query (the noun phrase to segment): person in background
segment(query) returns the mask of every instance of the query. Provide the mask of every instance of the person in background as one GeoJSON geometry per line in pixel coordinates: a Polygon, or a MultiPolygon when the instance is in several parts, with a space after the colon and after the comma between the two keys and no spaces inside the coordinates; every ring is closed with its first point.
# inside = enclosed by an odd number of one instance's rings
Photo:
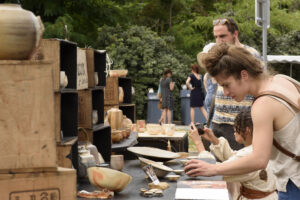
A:
{"type": "Polygon", "coordinates": [[[258,170],[263,169],[270,163],[273,171],[276,177],[276,185],[278,192],[279,200],[298,200],[300,196],[300,118],[300,83],[297,81],[285,75],[272,75],[262,68],[262,63],[244,48],[226,44],[215,45],[203,59],[204,65],[208,72],[224,89],[224,94],[233,98],[239,102],[243,100],[248,93],[256,98],[251,108],[251,115],[253,122],[253,138],[252,143],[253,149],[250,154],[240,159],[216,165],[210,164],[200,160],[193,160],[185,166],[186,174],[193,177],[198,176],[206,176],[221,175],[225,176],[243,174],[258,170]]]}
{"type": "Polygon", "coordinates": [[[168,124],[171,124],[172,111],[174,108],[174,101],[173,97],[172,92],[174,89],[175,82],[172,82],[171,75],[172,77],[172,71],[169,69],[168,69],[164,71],[163,76],[160,82],[161,91],[162,99],[162,110],[163,108],[162,117],[163,117],[162,122],[165,123],[166,123],[166,119],[168,118],[168,124]]]}
{"type": "Polygon", "coordinates": [[[190,98],[190,110],[191,124],[194,124],[195,122],[195,108],[198,107],[199,107],[202,113],[206,120],[207,120],[207,113],[203,105],[204,95],[202,89],[202,78],[200,73],[200,69],[198,65],[197,64],[193,64],[191,68],[192,73],[189,76],[186,81],[187,89],[188,87],[191,91],[190,98]]]}
{"type": "MultiPolygon", "coordinates": [[[[206,93],[204,101],[204,107],[207,113],[208,118],[212,118],[214,113],[214,105],[212,109],[211,107],[212,105],[212,101],[214,101],[214,96],[217,86],[217,82],[206,72],[204,75],[203,82],[204,88],[206,92],[206,93]],[[211,109],[213,110],[210,110],[211,109]]],[[[205,68],[201,62],[201,56],[208,52],[213,45],[215,45],[215,43],[209,43],[204,47],[202,52],[198,53],[197,57],[197,61],[200,67],[205,68]]],[[[210,124],[207,124],[208,127],[211,127],[211,121],[210,124]]]]}
{"type": "MultiPolygon", "coordinates": [[[[211,153],[205,150],[201,138],[203,138],[211,142],[210,149],[213,154],[222,162],[226,162],[236,160],[243,157],[249,155],[252,151],[253,124],[250,111],[241,111],[236,117],[234,121],[235,139],[238,143],[243,144],[245,147],[237,151],[232,150],[227,140],[223,137],[217,138],[211,129],[206,128],[204,135],[200,136],[198,132],[195,128],[190,132],[190,136],[196,145],[199,153],[199,157],[207,157],[211,158],[211,153]]],[[[223,179],[228,182],[232,183],[233,182],[239,183],[240,190],[236,190],[231,194],[234,200],[251,199],[278,200],[278,196],[276,191],[276,179],[272,171],[269,166],[265,169],[239,175],[234,175],[224,176],[223,179]]]]}
{"type": "MultiPolygon", "coordinates": [[[[243,146],[235,141],[233,126],[233,123],[236,116],[241,110],[250,109],[253,101],[253,96],[247,95],[243,100],[239,102],[235,101],[232,97],[225,96],[224,93],[223,87],[219,85],[217,88],[215,99],[215,107],[214,114],[212,120],[212,125],[211,127],[214,133],[218,137],[225,137],[228,141],[232,149],[237,150],[242,148],[243,146]]],[[[238,38],[239,32],[238,26],[234,20],[230,18],[224,18],[220,19],[213,20],[213,33],[217,44],[224,43],[232,44],[238,47],[244,48],[256,57],[260,58],[259,53],[253,48],[248,46],[241,43],[238,38]]]]}
{"type": "Polygon", "coordinates": [[[164,110],[162,108],[162,101],[161,88],[160,83],[162,79],[160,79],[158,89],[157,95],[159,99],[158,107],[161,111],[161,116],[158,122],[160,125],[162,124],[164,115],[164,110]]]}

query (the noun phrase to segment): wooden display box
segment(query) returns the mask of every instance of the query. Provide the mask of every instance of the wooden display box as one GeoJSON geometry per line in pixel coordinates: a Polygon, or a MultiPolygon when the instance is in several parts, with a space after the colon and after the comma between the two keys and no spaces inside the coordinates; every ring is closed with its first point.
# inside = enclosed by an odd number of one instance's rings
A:
{"type": "Polygon", "coordinates": [[[108,77],[106,80],[106,85],[105,89],[104,102],[105,105],[112,105],[119,104],[119,87],[122,87],[124,92],[124,99],[123,103],[126,104],[127,104],[131,103],[132,99],[132,91],[131,84],[132,86],[131,80],[130,78],[122,77],[108,77]]]}
{"type": "Polygon", "coordinates": [[[0,199],[3,200],[53,200],[76,200],[76,170],[72,169],[64,168],[58,168],[56,172],[32,173],[8,174],[0,174],[0,199]]]}
{"type": "Polygon", "coordinates": [[[55,130],[54,101],[53,82],[52,69],[51,64],[43,61],[10,61],[0,60],[0,86],[1,90],[0,95],[0,159],[0,172],[6,172],[21,171],[25,169],[29,171],[43,170],[56,168],[57,160],[56,153],[55,130]]]}
{"type": "Polygon", "coordinates": [[[88,76],[88,86],[89,88],[93,88],[96,86],[106,86],[106,51],[104,50],[95,50],[91,48],[87,48],[86,51],[87,62],[88,76]],[[95,79],[95,72],[97,72],[98,78],[98,84],[96,84],[95,79]]]}
{"type": "Polygon", "coordinates": [[[78,92],[79,97],[79,101],[78,110],[79,111],[78,116],[78,126],[80,127],[92,129],[93,127],[94,126],[100,124],[104,122],[104,109],[103,111],[104,103],[104,93],[103,89],[98,89],[94,88],[94,89],[83,90],[78,92]],[[98,120],[96,124],[93,124],[93,112],[97,112],[98,120]]]}
{"type": "Polygon", "coordinates": [[[135,104],[120,104],[119,107],[120,110],[122,110],[124,116],[125,114],[127,118],[131,119],[131,120],[134,124],[136,120],[136,111],[135,104]]]}
{"type": "Polygon", "coordinates": [[[49,60],[53,62],[52,66],[53,70],[54,78],[54,90],[59,92],[60,88],[60,71],[65,71],[68,79],[68,84],[66,88],[70,88],[75,89],[77,88],[77,44],[66,40],[54,39],[42,39],[40,46],[36,53],[36,54],[40,56],[35,56],[34,55],[35,59],[40,59],[49,60]]]}

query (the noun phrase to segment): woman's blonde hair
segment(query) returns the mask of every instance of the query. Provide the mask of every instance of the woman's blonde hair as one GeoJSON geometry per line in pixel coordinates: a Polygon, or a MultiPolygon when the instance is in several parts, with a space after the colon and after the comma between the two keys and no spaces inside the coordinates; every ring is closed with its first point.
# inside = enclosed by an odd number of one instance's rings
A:
{"type": "Polygon", "coordinates": [[[238,79],[242,78],[241,77],[241,70],[245,70],[253,77],[257,77],[263,73],[263,67],[261,61],[254,57],[249,51],[244,48],[229,44],[224,43],[214,45],[211,49],[207,54],[203,55],[202,62],[210,75],[214,77],[218,75],[222,75],[226,77],[233,76],[238,79]]]}

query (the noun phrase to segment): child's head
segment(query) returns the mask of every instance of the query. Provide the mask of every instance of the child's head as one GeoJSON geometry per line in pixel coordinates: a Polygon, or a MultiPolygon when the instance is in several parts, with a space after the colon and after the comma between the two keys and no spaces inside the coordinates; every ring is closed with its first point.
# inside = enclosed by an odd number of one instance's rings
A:
{"type": "Polygon", "coordinates": [[[234,122],[235,136],[236,141],[240,143],[245,143],[247,139],[247,137],[251,139],[250,143],[252,141],[253,123],[252,121],[251,114],[250,110],[243,110],[245,111],[241,111],[236,117],[234,122]]]}

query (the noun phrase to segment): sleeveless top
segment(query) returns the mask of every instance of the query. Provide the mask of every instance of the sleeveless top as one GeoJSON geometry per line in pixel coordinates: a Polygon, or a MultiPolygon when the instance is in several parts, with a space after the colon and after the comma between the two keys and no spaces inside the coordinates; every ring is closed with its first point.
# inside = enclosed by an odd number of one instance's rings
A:
{"type": "MultiPolygon", "coordinates": [[[[277,177],[277,182],[276,184],[278,191],[286,192],[286,186],[290,178],[299,189],[300,187],[300,163],[294,160],[281,152],[273,145],[272,147],[272,151],[270,159],[270,163],[272,167],[274,173],[277,177]]],[[[269,95],[271,97],[281,102],[294,114],[294,118],[284,127],[277,131],[274,131],[274,137],[280,145],[289,151],[297,155],[300,155],[300,112],[296,113],[295,112],[288,103],[276,97],[269,95]]]]}

